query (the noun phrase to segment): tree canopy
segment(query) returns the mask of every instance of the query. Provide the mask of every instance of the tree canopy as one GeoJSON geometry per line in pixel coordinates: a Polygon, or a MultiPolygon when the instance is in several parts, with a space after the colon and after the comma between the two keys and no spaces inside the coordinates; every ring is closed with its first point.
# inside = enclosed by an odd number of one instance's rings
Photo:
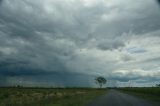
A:
{"type": "Polygon", "coordinates": [[[103,84],[106,84],[107,81],[104,77],[100,76],[96,78],[95,79],[97,85],[98,83],[101,89],[103,84]]]}

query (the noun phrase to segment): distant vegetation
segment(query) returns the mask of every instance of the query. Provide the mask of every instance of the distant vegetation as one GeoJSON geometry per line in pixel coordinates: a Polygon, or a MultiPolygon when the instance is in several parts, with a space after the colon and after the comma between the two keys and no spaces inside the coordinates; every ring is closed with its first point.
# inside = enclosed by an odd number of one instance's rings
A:
{"type": "Polygon", "coordinates": [[[131,88],[133,87],[129,87],[127,88],[123,88],[120,90],[130,91],[139,93],[143,93],[153,95],[160,96],[160,88],[158,87],[145,87],[141,88],[135,87],[131,88]]]}
{"type": "Polygon", "coordinates": [[[145,87],[141,88],[135,87],[128,87],[124,88],[120,88],[118,89],[127,93],[132,93],[130,94],[136,95],[149,100],[153,101],[158,102],[159,106],[160,104],[160,87],[145,87]]]}
{"type": "Polygon", "coordinates": [[[95,80],[97,85],[98,84],[100,87],[101,89],[104,83],[105,85],[107,81],[104,77],[99,76],[101,77],[97,77],[95,80]]]}
{"type": "Polygon", "coordinates": [[[156,87],[160,87],[160,84],[156,84],[156,87]]]}
{"type": "Polygon", "coordinates": [[[59,88],[55,89],[47,88],[27,88],[16,86],[18,87],[10,88],[0,88],[0,106],[83,106],[89,102],[96,97],[102,95],[106,92],[106,89],[98,89],[80,88],[75,88],[65,89],[59,88]]]}

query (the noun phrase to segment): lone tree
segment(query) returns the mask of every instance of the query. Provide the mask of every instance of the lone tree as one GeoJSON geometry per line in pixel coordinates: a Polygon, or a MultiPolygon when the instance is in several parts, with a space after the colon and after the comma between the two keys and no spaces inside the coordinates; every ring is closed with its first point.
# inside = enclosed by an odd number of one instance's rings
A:
{"type": "Polygon", "coordinates": [[[104,77],[98,76],[100,77],[95,78],[96,84],[100,84],[99,85],[101,89],[103,84],[106,84],[107,81],[104,77]]]}

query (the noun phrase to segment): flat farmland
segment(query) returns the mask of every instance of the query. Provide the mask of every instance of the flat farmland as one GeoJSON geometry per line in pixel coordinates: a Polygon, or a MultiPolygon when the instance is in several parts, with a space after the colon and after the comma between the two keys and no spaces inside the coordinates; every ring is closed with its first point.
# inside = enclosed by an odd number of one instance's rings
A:
{"type": "Polygon", "coordinates": [[[56,88],[35,88],[0,88],[0,106],[84,106],[89,102],[95,98],[102,95],[106,93],[106,89],[98,89],[80,88],[66,88],[68,89],[56,88]]]}

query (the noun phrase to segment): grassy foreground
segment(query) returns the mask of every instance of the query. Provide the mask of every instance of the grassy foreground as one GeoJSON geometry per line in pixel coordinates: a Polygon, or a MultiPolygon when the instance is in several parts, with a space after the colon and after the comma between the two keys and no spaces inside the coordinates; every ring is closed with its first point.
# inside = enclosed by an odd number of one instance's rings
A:
{"type": "Polygon", "coordinates": [[[105,92],[106,94],[106,89],[79,89],[62,89],[36,88],[0,88],[0,106],[83,106],[89,102],[96,97],[104,94],[105,92]]]}
{"type": "Polygon", "coordinates": [[[135,87],[131,88],[120,88],[118,89],[126,93],[127,93],[140,97],[148,100],[155,103],[160,105],[160,87],[148,87],[138,88],[135,87]]]}

